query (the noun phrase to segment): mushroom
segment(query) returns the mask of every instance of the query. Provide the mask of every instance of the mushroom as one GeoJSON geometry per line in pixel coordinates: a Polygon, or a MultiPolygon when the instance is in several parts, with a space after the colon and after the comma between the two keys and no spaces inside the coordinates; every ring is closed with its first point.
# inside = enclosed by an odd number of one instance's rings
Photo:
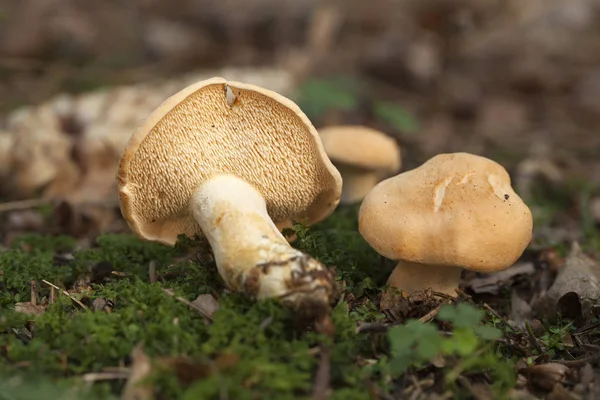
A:
{"type": "Polygon", "coordinates": [[[272,91],[251,84],[229,81],[216,77],[189,86],[169,98],[152,113],[131,137],[119,164],[117,176],[121,212],[134,233],[145,239],[173,245],[179,235],[206,237],[211,246],[219,272],[228,287],[256,299],[279,298],[284,304],[297,310],[317,313],[330,306],[337,296],[334,274],[314,258],[291,247],[275,224],[287,220],[319,220],[333,212],[339,202],[342,182],[340,175],[323,150],[318,134],[309,120],[294,102],[272,91]]]}
{"type": "Polygon", "coordinates": [[[409,293],[428,289],[454,296],[460,280],[462,268],[479,272],[491,272],[508,268],[519,258],[531,240],[533,224],[531,211],[512,188],[509,175],[501,165],[487,158],[467,153],[438,154],[419,167],[383,181],[376,185],[365,198],[359,210],[359,231],[366,241],[380,254],[390,259],[399,260],[387,283],[409,293]]]}
{"type": "Polygon", "coordinates": [[[347,125],[326,127],[319,130],[325,151],[342,175],[344,182],[340,204],[351,204],[360,202],[369,191],[381,180],[399,171],[401,164],[400,150],[394,139],[384,133],[365,126],[347,125]]]}

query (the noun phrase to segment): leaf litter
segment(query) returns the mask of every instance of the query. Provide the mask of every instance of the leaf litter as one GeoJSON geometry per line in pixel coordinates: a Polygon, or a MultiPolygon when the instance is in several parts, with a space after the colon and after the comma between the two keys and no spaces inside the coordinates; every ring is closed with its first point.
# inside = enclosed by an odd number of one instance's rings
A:
{"type": "MultiPolygon", "coordinates": [[[[28,109],[29,116],[39,116],[65,101],[79,105],[65,115],[53,114],[47,125],[54,131],[32,148],[5,133],[0,135],[1,144],[15,150],[16,166],[34,154],[41,154],[30,167],[19,169],[22,185],[9,194],[22,198],[40,189],[47,198],[0,205],[2,249],[0,253],[0,298],[10,317],[0,316],[0,355],[10,371],[43,372],[55,379],[82,379],[100,392],[132,396],[159,398],[158,391],[198,397],[245,398],[248,391],[268,397],[286,398],[287,394],[341,398],[426,399],[456,398],[457,393],[477,399],[507,398],[600,399],[598,363],[600,328],[598,319],[597,266],[591,247],[598,251],[598,192],[582,200],[582,187],[569,187],[569,176],[597,179],[593,164],[563,150],[555,131],[569,132],[567,147],[580,143],[592,148],[585,140],[572,140],[586,127],[574,126],[569,97],[554,105],[530,104],[530,94],[569,93],[570,79],[579,84],[574,93],[584,109],[598,107],[586,84],[594,74],[560,76],[560,68],[546,62],[542,48],[569,44],[543,41],[549,12],[558,30],[567,31],[591,2],[554,2],[547,12],[539,1],[523,9],[510,2],[511,13],[495,13],[489,30],[483,29],[491,11],[469,2],[456,2],[441,14],[437,2],[407,9],[414,21],[403,25],[416,38],[405,54],[426,54],[424,63],[401,61],[401,68],[389,57],[403,31],[392,31],[372,50],[378,54],[368,61],[372,74],[385,79],[406,69],[410,81],[427,88],[436,106],[433,116],[423,115],[425,128],[435,124],[439,141],[425,134],[415,135],[410,113],[387,108],[382,122],[379,107],[370,108],[361,104],[394,104],[371,95],[339,93],[344,103],[352,103],[351,110],[326,110],[316,123],[350,120],[385,126],[407,143],[407,160],[451,148],[515,150],[514,184],[532,207],[537,220],[534,241],[522,259],[509,270],[485,275],[465,272],[457,300],[427,292],[409,295],[386,289],[374,270],[387,268],[356,234],[356,209],[340,209],[322,226],[296,232],[300,245],[336,267],[344,283],[344,300],[334,310],[335,335],[328,339],[311,337],[316,332],[292,324],[293,317],[273,305],[256,305],[235,297],[224,288],[212,263],[145,244],[125,236],[103,235],[127,232],[114,201],[112,171],[118,140],[93,141],[91,133],[130,131],[132,122],[154,106],[143,103],[139,115],[125,116],[119,129],[105,129],[110,123],[81,124],[87,115],[79,106],[105,97],[103,89],[89,96],[68,96],[28,109]],[[450,47],[463,56],[479,48],[505,55],[509,69],[480,68],[507,88],[501,96],[485,99],[476,71],[445,71],[438,63],[448,55],[435,40],[419,38],[419,31],[451,37],[448,25],[456,26],[455,17],[476,33],[450,47]],[[44,239],[22,240],[31,231],[47,236],[69,234],[75,243],[45,251],[44,239]],[[547,112],[547,124],[534,124],[533,109],[547,112]],[[519,19],[522,30],[536,31],[523,37],[513,34],[514,18],[519,19]],[[520,139],[528,134],[539,139],[523,147],[520,139]],[[469,133],[473,126],[483,131],[482,139],[469,133]],[[65,158],[64,168],[54,169],[56,158],[65,158]],[[54,149],[44,140],[51,136],[58,141],[54,149]],[[568,252],[568,244],[574,241],[582,243],[568,252]],[[510,124],[499,126],[503,116],[510,124]],[[176,389],[168,378],[176,377],[176,389]]],[[[157,102],[161,96],[149,96],[155,90],[143,84],[140,89],[118,88],[113,98],[132,91],[157,102]]],[[[427,97],[402,93],[420,107],[426,107],[427,97]]],[[[16,119],[11,126],[31,130],[26,119],[16,119]]],[[[156,91],[171,92],[177,85],[156,85],[156,91]]],[[[310,89],[319,96],[318,80],[310,89]]],[[[583,29],[584,40],[594,35],[583,29]]],[[[384,89],[376,96],[390,97],[384,89]]],[[[132,109],[115,102],[115,108],[132,109]]]]}

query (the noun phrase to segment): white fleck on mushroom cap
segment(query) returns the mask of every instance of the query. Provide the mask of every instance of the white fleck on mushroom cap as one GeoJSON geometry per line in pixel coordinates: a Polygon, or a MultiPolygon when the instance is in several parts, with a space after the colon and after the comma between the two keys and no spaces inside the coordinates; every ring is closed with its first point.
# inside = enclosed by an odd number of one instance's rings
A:
{"type": "Polygon", "coordinates": [[[466,153],[439,154],[417,168],[380,182],[364,199],[359,212],[359,231],[368,243],[381,254],[388,258],[426,264],[461,266],[467,269],[486,272],[508,268],[519,258],[531,240],[533,224],[530,209],[512,189],[509,174],[500,164],[483,157],[466,153]]]}
{"type": "Polygon", "coordinates": [[[244,179],[255,187],[265,198],[269,214],[275,223],[288,219],[313,221],[321,219],[333,212],[339,201],[342,181],[341,176],[325,154],[317,132],[308,119],[295,103],[279,94],[253,85],[236,82],[229,82],[222,78],[212,78],[187,87],[167,100],[153,112],[131,138],[119,165],[118,180],[121,211],[133,231],[144,238],[170,244],[175,243],[178,234],[193,235],[202,233],[193,217],[188,204],[194,190],[207,180],[219,174],[231,174],[244,179]],[[235,97],[227,96],[228,87],[235,97]]]}
{"type": "Polygon", "coordinates": [[[335,163],[343,163],[352,166],[369,170],[391,173],[397,172],[401,166],[401,157],[399,147],[393,138],[384,133],[365,126],[355,125],[340,125],[321,128],[319,132],[325,150],[330,159],[335,163]]]}

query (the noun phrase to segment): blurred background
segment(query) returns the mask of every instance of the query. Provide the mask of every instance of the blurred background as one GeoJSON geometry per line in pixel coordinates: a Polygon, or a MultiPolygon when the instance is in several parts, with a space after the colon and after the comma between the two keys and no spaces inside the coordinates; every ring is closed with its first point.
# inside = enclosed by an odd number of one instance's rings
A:
{"type": "Polygon", "coordinates": [[[297,102],[318,128],[339,124],[363,124],[380,130],[395,138],[401,147],[404,172],[440,152],[466,151],[487,156],[503,164],[512,175],[515,188],[535,212],[537,242],[576,240],[595,231],[600,215],[600,133],[600,0],[273,0],[145,0],[113,1],[41,0],[0,0],[0,234],[4,242],[22,231],[62,232],[89,238],[102,231],[125,230],[119,217],[114,178],[119,155],[135,127],[163,100],[192,82],[214,76],[254,83],[277,91],[297,102]]]}

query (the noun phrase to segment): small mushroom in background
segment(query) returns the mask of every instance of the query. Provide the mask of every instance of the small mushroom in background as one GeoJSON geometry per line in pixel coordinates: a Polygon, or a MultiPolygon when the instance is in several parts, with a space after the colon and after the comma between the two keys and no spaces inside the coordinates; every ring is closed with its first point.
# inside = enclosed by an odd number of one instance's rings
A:
{"type": "Polygon", "coordinates": [[[480,272],[491,272],[508,268],[520,257],[531,240],[533,226],[532,215],[528,207],[514,191],[507,171],[499,164],[487,158],[467,153],[439,154],[418,167],[381,182],[365,197],[359,212],[359,231],[368,243],[379,253],[387,258],[399,261],[387,283],[409,293],[430,289],[456,297],[455,290],[458,286],[463,268],[480,272]]]}
{"type": "Polygon", "coordinates": [[[381,180],[398,172],[401,166],[401,160],[400,149],[394,139],[382,132],[363,126],[353,125],[325,127],[319,130],[324,149],[331,160],[341,173],[344,183],[340,203],[346,205],[360,202],[373,187],[381,180]]]}
{"type": "Polygon", "coordinates": [[[318,133],[298,106],[290,100],[274,92],[251,84],[229,81],[216,77],[189,86],[168,99],[152,113],[133,135],[121,159],[118,171],[119,198],[122,213],[132,230],[142,238],[170,245],[175,243],[179,234],[205,236],[211,246],[219,272],[228,287],[258,299],[279,298],[283,304],[311,317],[328,310],[337,297],[336,283],[332,272],[311,256],[291,247],[275,224],[288,220],[319,221],[333,212],[339,201],[342,183],[341,176],[324,152],[318,133]]]}

